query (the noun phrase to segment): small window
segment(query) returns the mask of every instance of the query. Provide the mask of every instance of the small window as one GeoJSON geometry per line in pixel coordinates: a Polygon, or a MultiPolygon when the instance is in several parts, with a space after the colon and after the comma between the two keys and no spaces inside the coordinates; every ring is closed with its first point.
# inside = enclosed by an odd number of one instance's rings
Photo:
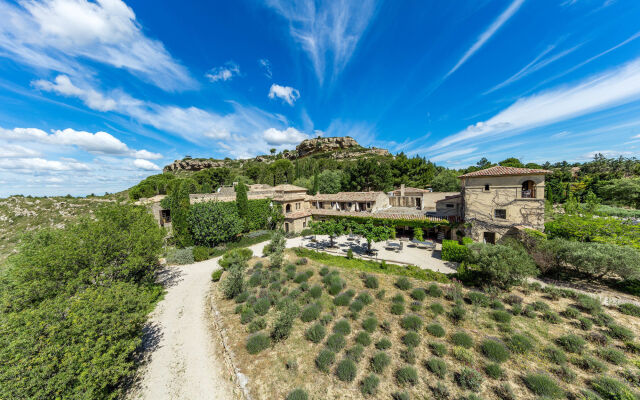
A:
{"type": "Polygon", "coordinates": [[[302,225],[304,229],[305,227],[306,229],[306,221],[303,221],[302,225]]]}
{"type": "Polygon", "coordinates": [[[494,213],[495,218],[504,219],[506,219],[506,209],[496,209],[495,208],[494,213]]]}
{"type": "Polygon", "coordinates": [[[446,208],[454,208],[454,204],[450,203],[446,203],[446,208]]]}
{"type": "Polygon", "coordinates": [[[485,184],[484,187],[484,191],[490,191],[490,186],[489,184],[485,184]]]}

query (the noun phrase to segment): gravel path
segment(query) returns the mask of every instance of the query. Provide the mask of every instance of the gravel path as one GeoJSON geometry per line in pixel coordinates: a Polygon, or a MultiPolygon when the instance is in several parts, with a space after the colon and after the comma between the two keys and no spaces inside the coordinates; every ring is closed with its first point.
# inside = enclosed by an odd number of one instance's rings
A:
{"type": "MultiPolygon", "coordinates": [[[[210,315],[207,305],[211,284],[211,273],[218,268],[219,257],[205,261],[187,265],[168,267],[166,279],[167,293],[151,315],[146,340],[148,359],[140,372],[140,380],[130,392],[128,398],[157,400],[168,399],[200,400],[205,399],[237,399],[237,390],[224,363],[222,355],[222,346],[211,328],[210,315]]],[[[250,247],[256,255],[261,255],[265,242],[250,247]]]]}

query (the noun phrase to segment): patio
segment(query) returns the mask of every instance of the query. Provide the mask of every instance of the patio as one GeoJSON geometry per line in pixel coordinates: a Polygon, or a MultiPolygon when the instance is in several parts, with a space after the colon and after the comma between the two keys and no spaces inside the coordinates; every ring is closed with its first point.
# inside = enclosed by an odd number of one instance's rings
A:
{"type": "Polygon", "coordinates": [[[325,235],[313,235],[293,239],[289,241],[299,241],[299,246],[321,251],[336,255],[346,256],[349,249],[351,249],[354,257],[403,265],[415,265],[423,269],[428,269],[445,273],[456,273],[457,263],[440,260],[441,244],[428,241],[420,242],[416,241],[396,239],[372,244],[372,250],[369,254],[366,239],[353,235],[346,235],[333,238],[334,246],[330,248],[330,238],[325,235]]]}

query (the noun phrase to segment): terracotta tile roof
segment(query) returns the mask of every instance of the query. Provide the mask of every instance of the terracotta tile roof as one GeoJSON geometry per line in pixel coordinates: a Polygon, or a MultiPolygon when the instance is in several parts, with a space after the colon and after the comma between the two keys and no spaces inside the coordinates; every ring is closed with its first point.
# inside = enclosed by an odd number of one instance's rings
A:
{"type": "Polygon", "coordinates": [[[552,173],[552,171],[540,169],[521,168],[498,166],[493,167],[489,168],[472,172],[459,176],[458,178],[472,177],[495,176],[523,175],[532,175],[547,174],[552,173]]]}
{"type": "Polygon", "coordinates": [[[344,211],[321,209],[312,209],[311,212],[313,216],[345,216],[380,219],[394,219],[417,220],[426,220],[435,222],[446,221],[448,219],[439,217],[426,215],[405,214],[399,213],[385,213],[377,212],[379,213],[361,212],[344,211]]]}
{"type": "Polygon", "coordinates": [[[305,188],[289,184],[281,184],[274,187],[273,190],[277,191],[292,192],[302,191],[306,192],[308,190],[305,188]]]}
{"type": "Polygon", "coordinates": [[[340,192],[335,194],[318,194],[309,198],[309,200],[314,201],[375,201],[380,195],[387,196],[382,192],[340,192]]]}

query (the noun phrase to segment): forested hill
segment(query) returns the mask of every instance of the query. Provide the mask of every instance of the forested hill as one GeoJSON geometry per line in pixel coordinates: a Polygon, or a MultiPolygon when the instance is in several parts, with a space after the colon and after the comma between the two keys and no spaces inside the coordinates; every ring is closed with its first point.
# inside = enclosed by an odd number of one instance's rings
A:
{"type": "MultiPolygon", "coordinates": [[[[548,169],[554,172],[547,177],[546,194],[548,199],[556,203],[563,203],[571,196],[583,203],[590,193],[595,194],[603,203],[640,208],[640,161],[635,158],[606,158],[599,154],[591,161],[580,163],[559,162],[539,164],[522,162],[516,158],[510,158],[494,163],[484,158],[464,169],[451,169],[440,166],[421,156],[408,157],[403,152],[393,156],[383,149],[365,149],[351,139],[343,143],[313,142],[312,146],[304,142],[293,151],[285,151],[248,160],[229,160],[197,171],[165,169],[163,174],[150,176],[129,190],[130,199],[135,199],[166,193],[174,185],[185,182],[190,193],[203,193],[212,192],[222,185],[229,185],[233,182],[276,184],[289,183],[308,188],[310,193],[335,193],[339,191],[390,190],[402,184],[413,187],[424,188],[431,187],[435,191],[459,191],[459,175],[497,165],[517,167],[548,169]]],[[[336,141],[343,138],[324,138],[336,141]]]]}

